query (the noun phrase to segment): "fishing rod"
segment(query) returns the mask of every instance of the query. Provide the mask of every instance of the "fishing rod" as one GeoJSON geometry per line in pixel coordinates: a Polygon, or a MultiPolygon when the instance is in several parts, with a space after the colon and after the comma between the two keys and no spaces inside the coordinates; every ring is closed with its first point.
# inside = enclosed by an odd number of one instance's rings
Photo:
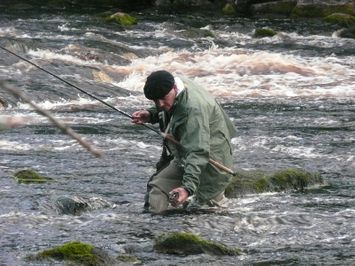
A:
{"type": "MultiPolygon", "coordinates": [[[[20,59],[32,65],[48,74],[69,85],[78,90],[84,94],[98,101],[114,110],[127,117],[131,119],[133,118],[131,115],[113,106],[92,94],[89,93],[77,86],[64,79],[53,73],[45,69],[25,58],[1,46],[0,47],[0,48],[20,59]]],[[[173,143],[177,145],[177,146],[181,146],[181,145],[177,140],[176,141],[172,135],[161,132],[150,126],[145,124],[139,124],[153,131],[159,135],[173,143]]],[[[233,170],[214,160],[210,158],[209,163],[222,170],[223,170],[228,173],[234,175],[236,174],[233,170]]],[[[168,145],[163,144],[168,148],[169,149],[168,145]]]]}
{"type": "MultiPolygon", "coordinates": [[[[25,58],[15,53],[8,49],[1,46],[0,47],[0,48],[7,52],[24,61],[39,69],[52,76],[70,86],[76,89],[82,93],[100,102],[110,108],[131,119],[132,119],[132,116],[126,112],[119,109],[110,104],[94,95],[89,93],[83,89],[62,78],[55,74],[45,69],[25,58]]],[[[142,125],[160,135],[161,135],[161,132],[150,126],[145,124],[140,124],[142,125]]]]}

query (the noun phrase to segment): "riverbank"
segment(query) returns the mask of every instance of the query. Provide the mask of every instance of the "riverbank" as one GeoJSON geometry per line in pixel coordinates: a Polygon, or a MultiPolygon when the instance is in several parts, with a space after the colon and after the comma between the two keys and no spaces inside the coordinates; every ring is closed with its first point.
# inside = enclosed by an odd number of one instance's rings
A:
{"type": "MultiPolygon", "coordinates": [[[[143,14],[186,14],[215,17],[248,18],[261,19],[281,19],[304,20],[315,19],[334,28],[338,37],[351,38],[355,38],[355,1],[348,0],[336,1],[331,0],[321,1],[293,0],[242,0],[233,2],[228,0],[213,1],[203,0],[198,1],[194,0],[186,1],[168,1],[162,0],[154,1],[144,0],[124,1],[104,0],[106,1],[88,0],[84,1],[70,0],[46,0],[36,1],[32,0],[28,1],[20,0],[8,1],[4,0],[0,5],[4,9],[10,12],[24,12],[41,9],[43,13],[62,12],[88,13],[105,15],[107,21],[117,21],[125,26],[137,23],[135,17],[143,14]],[[111,17],[116,14],[121,14],[118,19],[111,17]],[[123,15],[130,18],[127,24],[127,18],[121,19],[123,15]]],[[[260,29],[263,33],[257,37],[274,36],[277,32],[272,29],[260,29]]]]}
{"type": "Polygon", "coordinates": [[[351,0],[342,0],[338,1],[330,0],[317,1],[301,0],[241,0],[237,1],[227,0],[219,0],[215,1],[205,0],[187,0],[183,1],[179,0],[125,0],[121,1],[113,0],[3,0],[0,5],[5,8],[15,10],[36,8],[66,10],[78,8],[97,9],[120,9],[120,11],[135,11],[144,12],[152,9],[174,13],[211,12],[222,15],[238,16],[242,15],[250,17],[257,16],[305,17],[324,17],[334,13],[343,13],[353,15],[355,14],[355,2],[351,0]]]}

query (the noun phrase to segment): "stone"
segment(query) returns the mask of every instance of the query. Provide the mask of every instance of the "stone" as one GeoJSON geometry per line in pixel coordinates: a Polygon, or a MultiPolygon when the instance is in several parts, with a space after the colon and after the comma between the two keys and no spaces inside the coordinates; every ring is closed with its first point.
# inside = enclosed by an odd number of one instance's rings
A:
{"type": "Polygon", "coordinates": [[[257,30],[256,28],[253,36],[257,38],[267,37],[271,37],[277,34],[277,32],[269,28],[257,28],[257,30]]]}
{"type": "Polygon", "coordinates": [[[349,15],[350,14],[338,13],[334,13],[324,18],[325,21],[332,24],[337,24],[339,25],[348,27],[353,26],[355,25],[355,16],[349,15]]]}
{"type": "Polygon", "coordinates": [[[93,246],[93,245],[76,241],[72,241],[64,244],[61,246],[56,247],[42,251],[34,255],[30,255],[25,259],[32,261],[48,261],[52,260],[59,261],[63,261],[67,263],[64,265],[83,265],[88,266],[111,265],[115,265],[115,259],[111,258],[103,251],[93,246]]]}
{"type": "Polygon", "coordinates": [[[156,238],[154,246],[155,250],[161,253],[183,255],[191,255],[204,253],[212,255],[225,255],[232,256],[241,255],[241,250],[234,248],[230,248],[222,244],[209,241],[205,240],[198,236],[191,233],[183,232],[173,232],[175,233],[163,234],[156,238]]]}
{"type": "Polygon", "coordinates": [[[307,186],[316,185],[323,185],[324,183],[322,179],[318,173],[312,173],[301,169],[291,168],[282,170],[274,172],[263,171],[261,170],[247,171],[239,170],[228,187],[226,188],[225,193],[226,196],[232,198],[239,197],[249,193],[278,192],[290,190],[300,191],[304,191],[307,186]]]}
{"type": "Polygon", "coordinates": [[[106,17],[106,21],[110,22],[113,21],[117,23],[122,26],[131,26],[137,24],[137,19],[134,17],[126,13],[121,12],[117,12],[111,15],[106,17]]]}
{"type": "Polygon", "coordinates": [[[45,183],[49,181],[51,181],[54,179],[38,174],[35,170],[29,169],[23,169],[25,170],[20,170],[15,173],[14,176],[14,177],[18,183],[30,184],[31,183],[45,183]]]}

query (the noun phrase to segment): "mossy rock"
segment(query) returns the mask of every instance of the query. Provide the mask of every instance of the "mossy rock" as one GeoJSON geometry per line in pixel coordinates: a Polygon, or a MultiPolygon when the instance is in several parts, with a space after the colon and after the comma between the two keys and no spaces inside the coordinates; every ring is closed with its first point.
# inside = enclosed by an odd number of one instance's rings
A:
{"type": "Polygon", "coordinates": [[[325,18],[324,20],[329,23],[333,24],[337,24],[343,26],[349,27],[355,25],[355,16],[349,15],[350,14],[338,13],[333,13],[325,18]]]}
{"type": "Polygon", "coordinates": [[[222,244],[217,243],[210,241],[205,240],[194,234],[185,232],[175,232],[173,233],[160,235],[155,241],[154,248],[157,251],[161,253],[183,255],[191,255],[204,253],[212,255],[225,255],[232,256],[241,255],[241,250],[234,248],[230,248],[222,244]]]}
{"type": "Polygon", "coordinates": [[[69,263],[74,263],[74,265],[78,265],[93,266],[103,265],[107,262],[107,258],[104,257],[94,246],[89,244],[76,241],[72,241],[74,242],[69,242],[57,247],[39,252],[38,254],[27,257],[28,260],[36,260],[40,261],[44,260],[48,260],[65,261],[69,263]]]}
{"type": "Polygon", "coordinates": [[[122,254],[117,257],[117,260],[123,262],[135,265],[136,264],[140,264],[143,262],[136,257],[131,255],[126,254],[122,254]]]}
{"type": "Polygon", "coordinates": [[[222,8],[222,14],[231,16],[236,14],[236,8],[234,4],[228,3],[222,8]]]}
{"type": "Polygon", "coordinates": [[[324,5],[318,4],[320,5],[313,4],[315,5],[301,5],[297,6],[292,10],[291,15],[293,17],[308,17],[310,18],[325,17],[332,14],[333,13],[339,13],[352,14],[352,6],[351,4],[339,5],[324,5]]]}
{"type": "Polygon", "coordinates": [[[181,31],[179,34],[186,38],[190,38],[192,39],[199,38],[203,38],[210,37],[214,38],[216,36],[209,30],[205,29],[201,29],[192,27],[188,27],[187,29],[181,31]]]}
{"type": "Polygon", "coordinates": [[[339,33],[339,37],[346,38],[350,38],[355,39],[355,26],[352,26],[352,27],[341,29],[339,33]]]}
{"type": "Polygon", "coordinates": [[[268,28],[257,28],[257,30],[256,28],[253,36],[257,38],[267,37],[271,37],[277,34],[277,32],[272,29],[268,28]]]}
{"type": "Polygon", "coordinates": [[[311,173],[300,169],[288,168],[290,169],[280,170],[273,173],[262,171],[254,170],[256,171],[237,171],[237,174],[233,178],[232,182],[226,189],[225,193],[227,197],[238,197],[250,193],[276,192],[287,191],[287,190],[304,191],[307,186],[318,184],[323,184],[323,180],[318,173],[311,173]]]}
{"type": "Polygon", "coordinates": [[[107,22],[111,22],[113,21],[123,26],[131,26],[137,24],[137,19],[134,17],[126,13],[121,12],[117,12],[105,18],[107,22]]]}
{"type": "Polygon", "coordinates": [[[23,183],[27,184],[34,183],[45,183],[49,181],[51,181],[54,179],[38,174],[35,170],[29,169],[24,169],[26,170],[21,170],[16,172],[14,175],[15,178],[18,183],[23,183]]]}

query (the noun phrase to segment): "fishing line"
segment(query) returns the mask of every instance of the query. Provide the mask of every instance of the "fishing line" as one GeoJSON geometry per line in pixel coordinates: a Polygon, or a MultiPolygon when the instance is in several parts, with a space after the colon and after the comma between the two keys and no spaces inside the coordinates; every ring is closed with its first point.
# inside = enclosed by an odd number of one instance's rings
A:
{"type": "MultiPolygon", "coordinates": [[[[30,64],[39,69],[52,76],[70,86],[78,90],[84,94],[98,101],[112,109],[127,117],[132,119],[131,115],[121,110],[106,102],[94,95],[87,92],[81,88],[64,79],[53,73],[45,69],[25,58],[1,46],[0,47],[1,49],[30,64]]],[[[155,129],[150,126],[145,124],[140,124],[142,125],[160,135],[161,135],[161,132],[155,129]]]]}
{"type": "MultiPolygon", "coordinates": [[[[123,115],[132,119],[133,117],[129,114],[119,109],[97,97],[96,96],[89,93],[77,86],[64,79],[49,71],[41,67],[27,59],[1,46],[0,47],[0,48],[11,54],[32,65],[48,74],[69,85],[78,90],[84,94],[98,101],[116,111],[123,115]]],[[[181,145],[180,143],[173,138],[173,136],[166,134],[155,129],[145,124],[140,124],[153,131],[161,136],[165,139],[167,139],[179,146],[181,145]]],[[[235,176],[235,172],[227,167],[226,167],[220,163],[210,158],[209,162],[218,168],[223,170],[235,176]]],[[[170,152],[169,147],[164,143],[164,144],[170,152]]]]}

